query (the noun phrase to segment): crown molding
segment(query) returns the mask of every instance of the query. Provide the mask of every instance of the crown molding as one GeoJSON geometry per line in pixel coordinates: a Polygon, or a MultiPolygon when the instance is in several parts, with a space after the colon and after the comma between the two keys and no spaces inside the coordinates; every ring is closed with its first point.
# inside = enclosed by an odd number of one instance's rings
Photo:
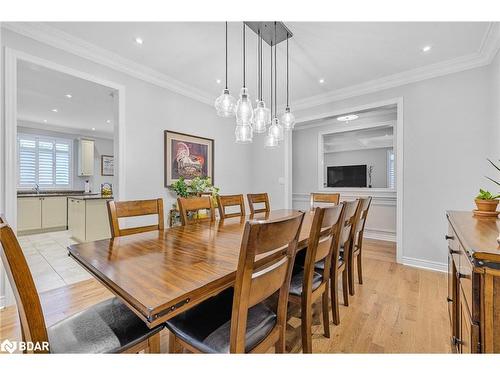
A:
{"type": "MultiPolygon", "coordinates": [[[[1,27],[51,46],[65,51],[155,85],[211,106],[213,105],[213,96],[207,93],[148,67],[140,64],[55,28],[40,22],[3,22],[1,27]]],[[[491,22],[477,51],[471,54],[414,69],[332,91],[326,93],[295,101],[293,105],[294,112],[328,103],[392,88],[487,65],[491,63],[500,48],[500,24],[496,22],[491,22]]]]}
{"type": "Polygon", "coordinates": [[[491,22],[488,27],[477,51],[471,54],[429,65],[383,77],[378,79],[364,82],[363,83],[331,91],[326,93],[293,102],[293,110],[298,111],[333,102],[376,92],[404,85],[421,81],[488,65],[492,62],[500,48],[500,24],[497,22],[491,22]]]}
{"type": "Polygon", "coordinates": [[[40,22],[3,22],[1,27],[40,42],[73,54],[96,63],[100,64],[133,77],[177,93],[208,105],[213,105],[213,97],[202,91],[164,74],[105,49],[53,27],[40,22]]]}

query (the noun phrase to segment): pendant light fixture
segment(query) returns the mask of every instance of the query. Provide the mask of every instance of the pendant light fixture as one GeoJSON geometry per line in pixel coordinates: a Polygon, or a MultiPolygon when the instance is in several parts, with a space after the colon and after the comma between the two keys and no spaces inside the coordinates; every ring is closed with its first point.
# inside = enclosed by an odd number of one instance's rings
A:
{"type": "MultiPolygon", "coordinates": [[[[276,148],[278,145],[278,139],[274,135],[275,131],[274,130],[275,124],[271,120],[271,124],[267,133],[264,146],[266,148],[276,148]]],[[[270,96],[271,100],[270,105],[271,111],[271,115],[274,121],[273,110],[273,96],[273,45],[271,40],[270,47],[271,45],[270,56],[271,65],[270,74],[270,96]]]]}
{"type": "Polygon", "coordinates": [[[253,110],[252,106],[246,85],[246,37],[245,32],[246,26],[243,22],[243,86],[240,92],[240,97],[237,103],[236,110],[236,125],[235,134],[237,143],[248,143],[252,142],[253,134],[252,124],[253,116],[253,110]]]}
{"type": "Polygon", "coordinates": [[[263,73],[262,72],[262,39],[260,30],[259,28],[258,35],[258,101],[256,109],[254,111],[253,126],[253,131],[256,133],[265,133],[267,126],[271,121],[271,117],[270,110],[266,108],[265,103],[263,99],[262,80],[263,73]]]}
{"type": "MultiPolygon", "coordinates": [[[[283,129],[277,116],[277,73],[276,64],[277,66],[276,44],[274,47],[274,116],[271,122],[271,125],[269,129],[269,133],[280,143],[284,138],[283,129]]],[[[276,41],[276,21],[274,24],[274,38],[276,41]]]]}
{"type": "Polygon", "coordinates": [[[230,94],[228,87],[228,26],[226,21],[225,26],[225,87],[221,95],[216,99],[215,104],[216,111],[218,116],[223,117],[233,117],[235,114],[236,103],[236,99],[230,94]]]}
{"type": "Polygon", "coordinates": [[[295,123],[295,117],[290,110],[289,101],[289,34],[287,34],[286,45],[287,52],[286,53],[287,60],[286,61],[286,104],[285,112],[281,118],[281,124],[285,130],[293,130],[295,123]]]}

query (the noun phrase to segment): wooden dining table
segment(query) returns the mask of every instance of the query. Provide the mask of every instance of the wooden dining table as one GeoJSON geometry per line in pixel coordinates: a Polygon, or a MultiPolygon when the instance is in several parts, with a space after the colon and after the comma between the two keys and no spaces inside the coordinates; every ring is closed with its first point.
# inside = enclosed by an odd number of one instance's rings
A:
{"type": "MultiPolygon", "coordinates": [[[[246,221],[286,218],[298,212],[294,210],[276,210],[271,212],[208,222],[193,223],[189,225],[170,228],[163,231],[154,231],[68,246],[69,255],[133,310],[149,327],[156,327],[172,317],[213,296],[234,284],[242,237],[246,221]]],[[[298,250],[306,248],[314,213],[306,212],[304,218],[299,239],[298,250]]],[[[273,254],[265,254],[256,259],[257,267],[267,261],[273,254]]]]}

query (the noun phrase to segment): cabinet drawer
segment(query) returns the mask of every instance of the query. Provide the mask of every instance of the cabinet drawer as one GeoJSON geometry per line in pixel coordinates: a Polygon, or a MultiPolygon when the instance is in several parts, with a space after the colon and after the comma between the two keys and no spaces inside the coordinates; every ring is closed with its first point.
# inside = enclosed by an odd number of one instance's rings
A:
{"type": "Polygon", "coordinates": [[[480,352],[479,343],[479,326],[472,321],[471,317],[470,312],[467,307],[463,298],[465,293],[461,293],[460,313],[459,320],[460,318],[459,331],[459,341],[458,341],[460,352],[465,354],[476,353],[480,352]]]}
{"type": "MultiPolygon", "coordinates": [[[[473,277],[473,270],[472,265],[468,257],[462,248],[460,252],[460,257],[458,273],[459,283],[463,293],[462,294],[465,301],[470,312],[473,313],[475,307],[473,304],[473,287],[472,283],[473,277]]],[[[473,317],[476,314],[472,314],[473,317]]]]}

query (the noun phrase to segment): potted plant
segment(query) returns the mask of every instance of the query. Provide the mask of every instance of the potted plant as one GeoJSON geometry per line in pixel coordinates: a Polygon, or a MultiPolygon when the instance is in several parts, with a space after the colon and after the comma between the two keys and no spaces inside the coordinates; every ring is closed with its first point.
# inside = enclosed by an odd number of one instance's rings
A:
{"type": "MultiPolygon", "coordinates": [[[[175,192],[178,197],[188,198],[191,197],[198,196],[203,193],[211,193],[215,208],[217,206],[217,202],[216,198],[219,192],[219,188],[212,185],[209,177],[202,178],[196,177],[191,180],[187,181],[181,176],[176,182],[169,186],[169,189],[175,192]]],[[[177,203],[173,206],[177,207],[177,203]]]]}
{"type": "Polygon", "coordinates": [[[497,207],[499,202],[498,198],[500,198],[500,194],[494,195],[490,192],[482,189],[480,189],[480,193],[476,196],[475,201],[478,211],[487,212],[496,212],[497,207]]]}

